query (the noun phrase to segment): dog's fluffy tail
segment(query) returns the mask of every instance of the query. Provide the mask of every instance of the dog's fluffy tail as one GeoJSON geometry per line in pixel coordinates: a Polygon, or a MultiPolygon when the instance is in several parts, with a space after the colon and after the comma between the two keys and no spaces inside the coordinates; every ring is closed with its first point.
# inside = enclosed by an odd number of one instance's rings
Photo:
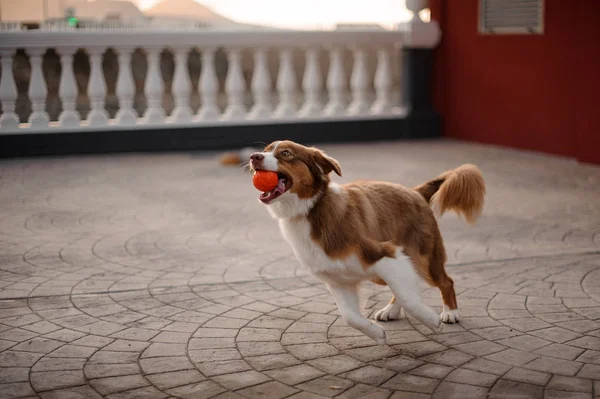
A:
{"type": "Polygon", "coordinates": [[[443,173],[435,179],[420,185],[414,189],[420,193],[431,206],[436,215],[440,216],[447,211],[452,210],[456,212],[470,224],[474,223],[480,215],[482,211],[486,189],[483,177],[480,171],[475,165],[470,164],[466,164],[454,169],[443,173]]]}

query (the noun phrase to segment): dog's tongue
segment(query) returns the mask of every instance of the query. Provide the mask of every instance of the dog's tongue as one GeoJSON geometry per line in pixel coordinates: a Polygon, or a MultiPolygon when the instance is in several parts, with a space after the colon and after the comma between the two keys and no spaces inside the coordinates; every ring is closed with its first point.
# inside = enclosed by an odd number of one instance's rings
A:
{"type": "Polygon", "coordinates": [[[260,197],[261,201],[265,202],[269,202],[277,196],[283,193],[285,189],[285,179],[280,178],[277,185],[273,190],[269,191],[263,192],[260,197]]]}

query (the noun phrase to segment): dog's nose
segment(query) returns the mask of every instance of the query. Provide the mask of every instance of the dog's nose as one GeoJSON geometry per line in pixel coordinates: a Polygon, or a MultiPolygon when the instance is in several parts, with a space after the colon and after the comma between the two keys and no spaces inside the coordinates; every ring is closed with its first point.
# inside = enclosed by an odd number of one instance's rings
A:
{"type": "Polygon", "coordinates": [[[264,159],[264,155],[262,153],[256,152],[250,156],[250,159],[253,161],[262,161],[264,159]]]}

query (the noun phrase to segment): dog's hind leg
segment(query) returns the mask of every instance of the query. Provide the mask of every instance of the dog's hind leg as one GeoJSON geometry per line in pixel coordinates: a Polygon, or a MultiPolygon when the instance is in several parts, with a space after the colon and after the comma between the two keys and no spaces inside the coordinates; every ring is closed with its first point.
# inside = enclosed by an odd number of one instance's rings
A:
{"type": "Polygon", "coordinates": [[[393,295],[390,301],[386,306],[375,313],[374,318],[379,321],[388,321],[395,320],[399,319],[403,317],[403,311],[401,304],[397,301],[395,296],[393,295]]]}
{"type": "Polygon", "coordinates": [[[372,266],[376,274],[385,281],[393,293],[397,303],[409,313],[434,331],[439,332],[441,324],[439,315],[430,307],[424,303],[420,294],[420,290],[419,283],[421,280],[409,258],[398,249],[395,258],[384,257],[372,266]]]}
{"type": "Polygon", "coordinates": [[[369,320],[360,313],[360,306],[358,292],[358,287],[354,285],[334,284],[332,283],[327,286],[334,297],[341,315],[348,325],[364,333],[379,344],[385,344],[385,331],[379,326],[369,320]]]}

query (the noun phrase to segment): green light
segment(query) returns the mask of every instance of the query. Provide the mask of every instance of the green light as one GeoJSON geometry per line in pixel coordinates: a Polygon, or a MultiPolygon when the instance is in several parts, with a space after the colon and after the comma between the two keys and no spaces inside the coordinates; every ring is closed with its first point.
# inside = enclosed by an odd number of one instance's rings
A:
{"type": "Polygon", "coordinates": [[[69,19],[68,17],[68,25],[71,27],[76,27],[78,23],[78,19],[74,17],[70,17],[69,19]]]}

